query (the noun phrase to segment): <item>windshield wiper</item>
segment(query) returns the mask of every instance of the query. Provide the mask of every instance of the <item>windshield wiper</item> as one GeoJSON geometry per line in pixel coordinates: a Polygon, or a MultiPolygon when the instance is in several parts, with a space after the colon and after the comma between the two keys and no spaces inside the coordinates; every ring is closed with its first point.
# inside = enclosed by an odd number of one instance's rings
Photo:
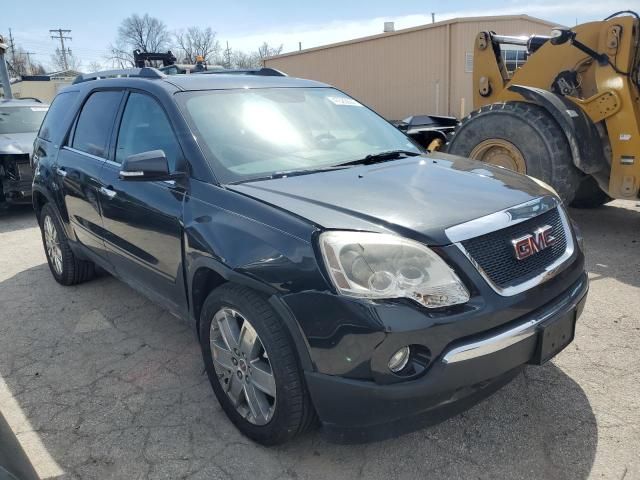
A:
{"type": "Polygon", "coordinates": [[[280,171],[275,172],[269,175],[231,182],[228,184],[237,184],[274,179],[297,176],[315,173],[337,170],[347,168],[347,166],[339,165],[331,166],[317,168],[307,169],[303,169],[280,171]]]}
{"type": "Polygon", "coordinates": [[[362,158],[347,162],[336,165],[336,167],[343,167],[355,165],[367,165],[396,159],[406,157],[411,157],[420,155],[421,153],[413,151],[403,150],[388,150],[390,151],[385,151],[374,154],[370,154],[362,158]]]}

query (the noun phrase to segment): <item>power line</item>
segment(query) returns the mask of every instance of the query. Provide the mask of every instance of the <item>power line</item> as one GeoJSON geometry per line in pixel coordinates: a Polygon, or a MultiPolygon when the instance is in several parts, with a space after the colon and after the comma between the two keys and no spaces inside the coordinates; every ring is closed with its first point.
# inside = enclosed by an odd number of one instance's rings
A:
{"type": "Polygon", "coordinates": [[[65,36],[65,34],[71,33],[71,30],[67,30],[59,28],[60,29],[49,29],[50,33],[57,33],[57,36],[51,35],[51,39],[60,40],[61,45],[61,49],[58,51],[61,51],[63,61],[64,69],[67,70],[69,69],[67,58],[67,54],[71,55],[71,50],[65,49],[64,40],[72,40],[72,37],[68,36],[65,36]]]}

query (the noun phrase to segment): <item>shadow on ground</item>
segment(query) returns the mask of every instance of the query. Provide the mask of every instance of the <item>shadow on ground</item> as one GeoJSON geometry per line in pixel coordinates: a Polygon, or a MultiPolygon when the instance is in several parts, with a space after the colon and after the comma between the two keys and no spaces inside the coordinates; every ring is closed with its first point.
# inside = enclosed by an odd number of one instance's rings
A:
{"type": "Polygon", "coordinates": [[[16,205],[4,208],[0,208],[0,234],[7,233],[23,229],[32,227],[37,225],[35,214],[32,205],[16,205]]]}
{"type": "MultiPolygon", "coordinates": [[[[34,431],[51,457],[65,473],[58,478],[249,478],[254,479],[305,478],[382,478],[586,479],[592,467],[599,435],[593,411],[582,388],[553,364],[540,368],[529,368],[504,389],[464,414],[436,426],[392,440],[365,445],[343,446],[326,443],[316,431],[291,444],[271,449],[259,447],[240,435],[225,417],[214,398],[203,369],[198,345],[189,327],[109,276],[76,287],[64,288],[54,282],[45,263],[23,271],[0,283],[0,374],[13,401],[17,403],[27,420],[16,424],[16,418],[6,418],[20,439],[34,431]]],[[[31,457],[37,470],[40,459],[31,457]]]]}
{"type": "Polygon", "coordinates": [[[594,210],[570,209],[570,215],[578,224],[584,233],[587,255],[587,268],[591,275],[591,282],[597,282],[599,278],[610,277],[634,287],[640,287],[640,210],[630,208],[638,202],[615,201],[594,210]]]}

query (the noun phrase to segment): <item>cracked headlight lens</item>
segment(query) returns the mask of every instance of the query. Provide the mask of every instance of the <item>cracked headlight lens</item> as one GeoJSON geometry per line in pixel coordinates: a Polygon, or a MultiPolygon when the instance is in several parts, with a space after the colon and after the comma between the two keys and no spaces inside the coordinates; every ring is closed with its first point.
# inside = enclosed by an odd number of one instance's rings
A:
{"type": "Polygon", "coordinates": [[[319,240],[322,256],[332,281],[338,292],[344,295],[363,298],[409,298],[429,308],[448,306],[463,303],[469,300],[469,293],[454,271],[434,252],[420,243],[394,235],[364,232],[336,231],[329,231],[321,234],[319,240]]]}

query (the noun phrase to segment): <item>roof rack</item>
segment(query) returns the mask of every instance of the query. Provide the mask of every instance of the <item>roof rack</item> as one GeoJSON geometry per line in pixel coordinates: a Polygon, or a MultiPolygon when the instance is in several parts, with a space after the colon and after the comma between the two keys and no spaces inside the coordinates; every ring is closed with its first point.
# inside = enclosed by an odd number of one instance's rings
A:
{"type": "Polygon", "coordinates": [[[144,67],[142,68],[137,68],[114,70],[103,71],[86,74],[78,75],[72,83],[75,84],[93,80],[109,78],[119,78],[123,77],[134,78],[161,79],[167,76],[155,68],[149,67],[144,67]]]}
{"type": "Polygon", "coordinates": [[[213,69],[200,72],[196,73],[203,74],[228,74],[247,75],[270,76],[287,76],[287,74],[276,69],[268,67],[264,67],[256,69],[213,69]]]}

